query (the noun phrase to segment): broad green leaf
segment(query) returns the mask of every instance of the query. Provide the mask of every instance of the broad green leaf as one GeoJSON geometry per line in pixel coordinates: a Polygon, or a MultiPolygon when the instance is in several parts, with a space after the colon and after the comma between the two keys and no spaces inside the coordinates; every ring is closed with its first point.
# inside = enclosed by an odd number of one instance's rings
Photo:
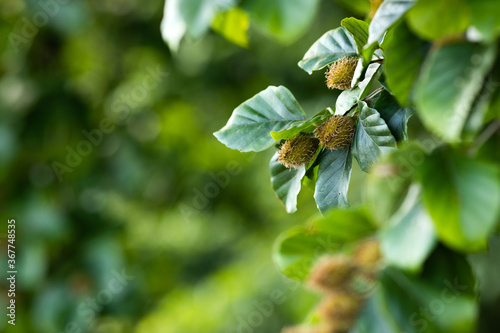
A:
{"type": "Polygon", "coordinates": [[[319,165],[318,174],[314,196],[318,208],[322,213],[331,208],[339,206],[349,206],[347,194],[351,174],[352,164],[352,156],[350,146],[340,150],[332,150],[324,149],[317,158],[317,162],[319,165]]]}
{"type": "Polygon", "coordinates": [[[494,232],[500,212],[500,169],[497,165],[464,158],[442,149],[434,152],[423,164],[420,175],[423,191],[423,197],[427,208],[433,220],[440,239],[447,245],[460,251],[469,252],[484,250],[489,236],[494,232]]]}
{"type": "Polygon", "coordinates": [[[164,15],[161,24],[161,30],[163,38],[173,51],[177,51],[181,40],[187,34],[194,39],[200,39],[208,30],[213,20],[218,12],[228,9],[235,5],[235,0],[165,0],[164,15]]]}
{"type": "Polygon", "coordinates": [[[341,24],[350,32],[354,39],[357,46],[358,54],[362,55],[364,60],[364,64],[366,65],[370,62],[375,49],[376,44],[371,46],[366,49],[364,48],[367,43],[368,39],[368,32],[369,26],[366,22],[350,17],[342,20],[341,24]]]}
{"type": "Polygon", "coordinates": [[[472,24],[483,36],[487,41],[492,41],[500,35],[500,21],[498,18],[498,14],[500,11],[500,1],[484,0],[474,0],[469,2],[471,10],[471,18],[472,24]]]}
{"type": "Polygon", "coordinates": [[[289,43],[293,42],[305,32],[312,22],[316,14],[320,0],[275,0],[271,1],[265,0],[247,0],[242,4],[243,8],[248,12],[253,20],[273,36],[283,43],[289,43]]]}
{"type": "Polygon", "coordinates": [[[239,150],[244,152],[253,151],[261,151],[271,146],[275,142],[269,133],[273,131],[279,131],[287,128],[297,120],[305,119],[305,113],[292,94],[289,90],[282,86],[277,87],[271,86],[243,103],[234,110],[226,126],[214,134],[218,140],[230,148],[239,150]]]}
{"type": "Polygon", "coordinates": [[[418,333],[422,332],[431,333],[474,333],[479,311],[476,299],[475,279],[467,260],[463,257],[444,248],[437,248],[425,264],[423,272],[418,276],[411,275],[391,267],[384,269],[379,275],[379,285],[358,318],[355,327],[349,332],[356,333],[369,333],[373,332],[388,333],[418,333]]]}
{"type": "Polygon", "coordinates": [[[274,244],[273,253],[273,260],[282,273],[291,278],[302,281],[306,279],[313,264],[323,255],[337,253],[352,249],[352,243],[370,235],[374,232],[373,224],[364,211],[360,209],[335,209],[326,214],[324,218],[320,218],[312,220],[305,226],[295,227],[279,235],[274,244]]]}
{"type": "Polygon", "coordinates": [[[422,71],[415,88],[415,101],[419,115],[423,122],[428,128],[448,142],[459,142],[461,132],[475,97],[481,88],[485,76],[492,67],[497,51],[496,46],[485,46],[462,42],[443,46],[431,52],[423,66],[422,71]]]}
{"type": "Polygon", "coordinates": [[[420,147],[415,144],[406,144],[384,157],[374,165],[369,175],[366,188],[367,200],[370,210],[371,215],[380,227],[388,226],[387,225],[393,215],[400,207],[405,198],[417,171],[424,161],[426,154],[420,147]]]}
{"type": "Polygon", "coordinates": [[[428,0],[418,0],[412,10],[408,12],[407,21],[411,29],[420,36],[425,39],[434,40],[462,33],[467,29],[470,23],[470,10],[468,4],[469,0],[448,0],[444,1],[428,0]]]}
{"type": "Polygon", "coordinates": [[[405,200],[398,211],[392,216],[386,228],[382,230],[379,237],[382,251],[385,261],[389,264],[404,270],[413,271],[418,271],[421,267],[437,243],[435,231],[432,220],[423,206],[420,201],[420,188],[415,185],[410,188],[405,200]]]}
{"type": "Polygon", "coordinates": [[[410,117],[413,115],[414,111],[412,108],[403,107],[399,105],[395,98],[385,89],[380,95],[374,107],[379,113],[381,117],[386,123],[392,134],[397,141],[407,140],[407,123],[410,117]]]}
{"type": "Polygon", "coordinates": [[[384,52],[385,56],[384,69],[387,84],[401,105],[405,106],[409,105],[412,91],[414,83],[418,76],[426,55],[430,47],[430,43],[420,39],[410,32],[405,23],[403,22],[394,29],[392,37],[385,46],[384,52]]]}
{"type": "Polygon", "coordinates": [[[301,120],[293,122],[288,128],[280,131],[274,131],[270,133],[273,139],[276,141],[293,138],[301,132],[308,133],[312,132],[319,124],[332,115],[328,109],[324,109],[318,113],[314,116],[307,120],[301,120]]]}
{"type": "Polygon", "coordinates": [[[345,28],[341,27],[328,31],[323,35],[312,45],[298,64],[300,68],[301,68],[310,74],[314,71],[319,70],[332,63],[344,57],[353,56],[358,56],[357,47],[353,38],[345,28]]]}
{"type": "Polygon", "coordinates": [[[304,165],[298,169],[289,169],[282,165],[278,160],[278,153],[275,153],[270,161],[271,183],[273,189],[280,200],[285,206],[287,213],[294,213],[297,209],[297,197],[301,188],[301,181],[305,174],[306,170],[304,165]]]}
{"type": "Polygon", "coordinates": [[[247,14],[241,9],[236,7],[228,11],[222,12],[217,15],[212,23],[212,28],[223,36],[228,40],[237,45],[244,47],[248,47],[249,44],[247,32],[249,25],[249,18],[247,14]]]}
{"type": "Polygon", "coordinates": [[[369,36],[366,48],[371,47],[374,43],[378,42],[381,37],[386,33],[386,31],[402,18],[405,13],[415,4],[416,0],[384,0],[375,14],[370,24],[369,29],[369,36]]]}
{"type": "Polygon", "coordinates": [[[352,146],[353,154],[356,158],[360,167],[363,171],[367,172],[374,163],[378,160],[380,156],[389,152],[396,148],[396,142],[390,130],[385,122],[381,117],[377,110],[368,107],[366,103],[360,100],[359,105],[360,112],[352,146]]]}

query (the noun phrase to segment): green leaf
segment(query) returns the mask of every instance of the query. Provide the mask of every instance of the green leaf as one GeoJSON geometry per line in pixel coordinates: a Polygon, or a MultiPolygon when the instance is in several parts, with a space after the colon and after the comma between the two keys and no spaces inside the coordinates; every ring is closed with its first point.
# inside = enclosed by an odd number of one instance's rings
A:
{"type": "Polygon", "coordinates": [[[368,107],[366,103],[360,100],[359,105],[360,113],[352,145],[353,153],[357,160],[360,167],[363,171],[367,172],[374,163],[378,160],[380,156],[386,154],[396,147],[396,142],[392,134],[384,120],[381,117],[377,110],[368,107]]]}
{"type": "Polygon", "coordinates": [[[285,206],[287,213],[294,213],[297,209],[297,197],[301,188],[301,181],[304,176],[306,171],[305,166],[303,166],[298,169],[289,169],[282,165],[278,160],[278,153],[275,153],[270,162],[271,182],[273,189],[280,200],[285,206]]]}
{"type": "Polygon", "coordinates": [[[385,89],[380,95],[374,107],[379,113],[381,117],[386,123],[392,134],[397,141],[407,140],[407,123],[410,117],[413,115],[414,111],[412,108],[408,108],[400,106],[394,97],[385,89]]]}
{"type": "Polygon", "coordinates": [[[273,251],[273,260],[280,271],[288,277],[302,281],[306,279],[312,266],[320,256],[327,254],[331,254],[349,250],[349,245],[358,240],[368,236],[374,232],[373,224],[364,211],[360,209],[351,209],[345,210],[335,209],[326,214],[324,218],[315,219],[311,221],[305,226],[295,227],[279,235],[274,244],[273,251]]]}
{"type": "Polygon", "coordinates": [[[381,231],[379,239],[380,239],[381,248],[385,261],[389,264],[402,269],[410,271],[418,271],[421,267],[437,243],[435,231],[432,220],[423,206],[420,202],[420,188],[414,185],[410,188],[405,200],[398,211],[393,215],[388,223],[388,227],[381,231]]]}
{"type": "Polygon", "coordinates": [[[354,88],[348,90],[344,90],[339,96],[336,101],[336,108],[335,115],[342,115],[350,109],[361,99],[367,95],[370,87],[377,76],[377,71],[381,68],[380,64],[370,64],[366,72],[364,79],[354,88]]]}
{"type": "Polygon", "coordinates": [[[274,131],[270,133],[273,139],[277,141],[289,139],[294,137],[300,133],[309,133],[313,131],[319,124],[332,115],[328,109],[324,109],[309,119],[296,121],[291,124],[289,128],[279,131],[274,131]]]}
{"type": "Polygon", "coordinates": [[[484,250],[489,236],[494,232],[500,211],[500,171],[498,165],[467,159],[454,154],[447,150],[436,150],[424,163],[420,174],[421,182],[423,186],[423,197],[427,208],[433,220],[440,238],[445,244],[460,251],[469,252],[484,250]]]}
{"type": "Polygon", "coordinates": [[[351,174],[352,164],[352,156],[350,146],[340,150],[332,150],[324,149],[317,158],[317,162],[319,165],[318,174],[314,196],[318,208],[322,213],[331,208],[339,206],[349,206],[347,194],[351,174]]]}
{"type": "Polygon", "coordinates": [[[217,139],[228,147],[233,149],[237,149],[244,152],[253,151],[261,151],[271,146],[275,142],[269,133],[273,131],[279,131],[287,128],[297,120],[301,119],[305,119],[305,113],[292,94],[289,90],[282,86],[277,87],[271,86],[243,103],[236,108],[225,126],[219,131],[214,133],[217,139]]]}
{"type": "Polygon", "coordinates": [[[426,127],[448,142],[459,142],[461,132],[476,95],[482,87],[485,76],[492,67],[497,51],[496,46],[485,46],[463,42],[444,46],[431,52],[423,67],[421,75],[416,84],[415,95],[415,101],[419,115],[426,127]]]}
{"type": "Polygon", "coordinates": [[[366,49],[364,48],[367,43],[368,39],[368,33],[369,25],[365,22],[352,17],[350,18],[346,18],[342,20],[341,24],[350,32],[353,37],[355,41],[357,46],[358,54],[362,55],[362,63],[363,67],[367,67],[370,62],[375,51],[377,44],[375,43],[366,49]]]}
{"type": "Polygon", "coordinates": [[[472,1],[468,1],[471,8],[471,18],[472,24],[483,36],[487,41],[492,41],[500,35],[500,21],[497,14],[500,12],[500,1],[484,0],[476,0],[472,1]]]}
{"type": "Polygon", "coordinates": [[[430,40],[434,40],[457,34],[463,33],[468,27],[470,23],[470,10],[468,4],[469,0],[449,0],[445,1],[425,0],[418,0],[407,16],[407,21],[414,32],[423,38],[430,40]]]}
{"type": "Polygon", "coordinates": [[[165,1],[164,14],[161,24],[161,28],[162,36],[165,41],[173,51],[177,51],[179,46],[180,42],[186,33],[193,39],[199,39],[204,36],[218,12],[228,9],[235,5],[235,0],[169,0],[165,1]]]}
{"type": "Polygon", "coordinates": [[[367,200],[370,210],[371,215],[380,227],[387,226],[388,221],[399,208],[406,196],[412,182],[418,169],[422,164],[425,158],[425,152],[413,142],[412,144],[406,144],[384,157],[374,165],[371,172],[368,176],[366,191],[367,195],[367,200]]]}
{"type": "Polygon", "coordinates": [[[368,39],[368,23],[365,22],[352,17],[342,19],[341,25],[352,35],[357,47],[358,54],[362,54],[363,49],[368,39]]]}
{"type": "Polygon", "coordinates": [[[247,14],[241,8],[236,7],[228,11],[222,12],[217,15],[212,23],[212,28],[217,32],[233,43],[242,47],[248,47],[249,44],[247,32],[249,25],[249,18],[247,14]]]}
{"type": "Polygon", "coordinates": [[[323,35],[312,45],[298,64],[300,68],[301,68],[310,74],[314,71],[319,70],[332,63],[344,57],[353,56],[358,55],[356,43],[348,31],[344,27],[340,27],[329,31],[323,35]]]}
{"type": "Polygon", "coordinates": [[[247,0],[242,4],[243,8],[248,12],[253,20],[273,36],[283,43],[290,43],[296,40],[305,32],[312,22],[316,14],[320,0],[276,0],[272,1],[264,0],[247,0]]]}
{"type": "Polygon", "coordinates": [[[403,22],[394,29],[392,37],[389,42],[385,45],[384,53],[386,57],[384,64],[384,69],[387,84],[401,105],[410,105],[410,99],[414,83],[418,76],[422,65],[425,59],[427,53],[430,47],[430,43],[420,39],[410,32],[405,23],[403,22]]]}
{"type": "Polygon", "coordinates": [[[378,42],[381,37],[386,33],[386,31],[402,18],[405,13],[415,4],[416,0],[384,0],[375,14],[370,24],[369,29],[369,36],[367,44],[367,48],[378,42]]]}
{"type": "Polygon", "coordinates": [[[478,317],[478,305],[476,300],[475,279],[467,260],[463,257],[444,248],[439,248],[434,252],[426,263],[423,272],[418,276],[410,275],[391,267],[384,269],[379,275],[379,285],[358,318],[355,327],[349,332],[360,333],[378,332],[389,333],[418,333],[422,332],[431,333],[467,333],[474,332],[478,317]]]}

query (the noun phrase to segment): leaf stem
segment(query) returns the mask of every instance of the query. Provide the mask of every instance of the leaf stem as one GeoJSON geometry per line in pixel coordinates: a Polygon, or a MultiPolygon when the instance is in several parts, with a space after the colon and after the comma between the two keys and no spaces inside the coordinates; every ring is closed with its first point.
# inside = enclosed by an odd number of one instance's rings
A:
{"type": "MultiPolygon", "coordinates": [[[[385,89],[382,87],[380,87],[376,89],[368,95],[362,99],[360,100],[362,101],[366,101],[373,98],[374,97],[382,92],[385,89]]],[[[345,112],[342,116],[346,116],[358,106],[358,102],[356,102],[350,109],[345,112]]]]}

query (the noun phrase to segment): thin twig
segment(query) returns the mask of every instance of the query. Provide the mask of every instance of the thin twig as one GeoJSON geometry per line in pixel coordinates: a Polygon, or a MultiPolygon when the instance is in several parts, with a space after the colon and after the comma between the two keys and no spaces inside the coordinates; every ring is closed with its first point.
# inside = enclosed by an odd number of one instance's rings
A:
{"type": "MultiPolygon", "coordinates": [[[[364,101],[368,100],[372,98],[383,91],[385,89],[382,87],[380,87],[376,89],[371,93],[362,99],[360,100],[364,101]]],[[[352,107],[343,114],[343,116],[345,116],[358,106],[358,102],[356,102],[352,107]]]]}

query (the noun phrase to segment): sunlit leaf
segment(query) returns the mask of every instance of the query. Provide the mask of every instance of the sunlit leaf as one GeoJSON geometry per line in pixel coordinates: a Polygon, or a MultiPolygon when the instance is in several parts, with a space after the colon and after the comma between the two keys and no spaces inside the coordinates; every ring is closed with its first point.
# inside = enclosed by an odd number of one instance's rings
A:
{"type": "Polygon", "coordinates": [[[222,12],[217,15],[212,23],[212,28],[223,36],[228,40],[237,45],[244,47],[248,47],[249,44],[247,32],[250,23],[248,15],[244,11],[237,7],[225,12],[222,12]]]}
{"type": "Polygon", "coordinates": [[[319,70],[332,63],[344,57],[353,56],[357,56],[357,46],[351,34],[344,28],[340,27],[341,28],[334,29],[327,32],[323,35],[312,45],[298,64],[301,68],[310,74],[314,71],[319,70]]]}
{"type": "Polygon", "coordinates": [[[270,132],[283,130],[293,124],[296,120],[305,119],[305,113],[292,94],[289,90],[282,86],[277,87],[271,86],[243,103],[235,109],[227,124],[219,131],[214,133],[218,140],[230,148],[239,150],[244,152],[253,151],[261,151],[268,148],[274,143],[274,139],[271,137],[270,132]]]}

